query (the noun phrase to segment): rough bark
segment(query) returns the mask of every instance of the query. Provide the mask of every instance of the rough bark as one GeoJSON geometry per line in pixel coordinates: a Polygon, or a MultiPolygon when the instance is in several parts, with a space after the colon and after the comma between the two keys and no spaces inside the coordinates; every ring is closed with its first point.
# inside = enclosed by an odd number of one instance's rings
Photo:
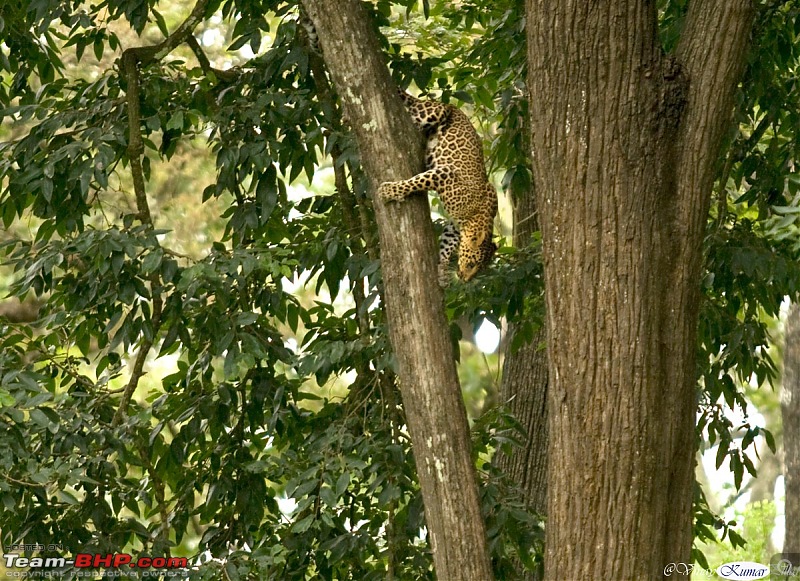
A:
{"type": "Polygon", "coordinates": [[[784,469],[785,493],[785,532],[783,553],[800,553],[800,308],[796,304],[791,307],[786,323],[785,336],[783,385],[781,404],[783,424],[784,469]]]}
{"type": "MultiPolygon", "coordinates": [[[[774,502],[775,498],[775,487],[778,477],[781,475],[783,467],[780,458],[777,454],[773,454],[766,445],[759,446],[758,457],[760,460],[757,466],[757,478],[753,479],[753,483],[750,489],[750,496],[747,504],[765,502],[774,502]]],[[[775,426],[768,426],[768,429],[773,430],[775,426]]]]}
{"type": "MultiPolygon", "coordinates": [[[[532,336],[532,341],[515,352],[505,353],[501,391],[501,401],[508,402],[510,411],[526,430],[525,444],[508,455],[499,455],[498,466],[523,490],[526,499],[534,510],[543,515],[546,511],[547,457],[547,393],[548,371],[547,353],[543,346],[546,342],[546,331],[543,326],[532,336]]],[[[513,242],[520,249],[530,243],[532,234],[539,229],[534,193],[530,190],[515,201],[513,214],[514,222],[513,242]]],[[[509,335],[513,336],[518,325],[511,325],[509,335]]]]}
{"type": "MultiPolygon", "coordinates": [[[[520,447],[512,450],[510,454],[497,454],[498,465],[522,491],[525,499],[533,510],[542,515],[546,514],[548,429],[547,412],[548,361],[546,347],[546,328],[543,326],[533,334],[531,341],[515,352],[506,351],[503,367],[503,376],[501,388],[501,402],[508,402],[509,409],[525,430],[525,437],[520,447]]],[[[513,239],[515,247],[520,248],[530,243],[532,234],[539,230],[534,191],[529,191],[522,194],[515,202],[513,210],[513,239]]],[[[526,571],[518,563],[519,581],[536,581],[541,579],[541,571],[526,571]]],[[[519,325],[511,324],[508,335],[512,338],[519,325]]],[[[506,346],[510,345],[513,341],[507,341],[506,346]]]]}
{"type": "MultiPolygon", "coordinates": [[[[443,296],[437,282],[433,230],[426,196],[413,196],[408,201],[392,204],[374,203],[380,241],[385,302],[390,338],[397,359],[400,388],[413,445],[437,576],[441,579],[486,581],[492,577],[471,454],[468,426],[444,313],[443,296]]],[[[317,31],[325,61],[360,150],[363,165],[370,179],[373,193],[380,182],[407,178],[422,170],[424,158],[420,139],[393,88],[371,21],[359,0],[343,0],[333,3],[322,0],[303,0],[303,4],[317,31]]]]}
{"type": "Polygon", "coordinates": [[[661,579],[666,563],[691,561],[694,440],[695,351],[703,234],[721,141],[732,111],[734,91],[743,67],[754,12],[749,0],[692,0],[676,55],[663,55],[658,41],[656,2],[630,0],[611,3],[527,0],[529,78],[534,176],[543,235],[549,358],[549,470],[545,578],[550,579],[661,579]]]}

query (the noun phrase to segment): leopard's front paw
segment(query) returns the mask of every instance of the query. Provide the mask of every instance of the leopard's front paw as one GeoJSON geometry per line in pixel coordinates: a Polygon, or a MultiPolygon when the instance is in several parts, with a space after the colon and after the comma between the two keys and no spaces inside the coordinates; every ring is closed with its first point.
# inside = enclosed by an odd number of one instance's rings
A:
{"type": "Polygon", "coordinates": [[[396,201],[402,198],[398,196],[394,182],[384,182],[377,188],[376,196],[385,202],[392,201],[396,201]]]}

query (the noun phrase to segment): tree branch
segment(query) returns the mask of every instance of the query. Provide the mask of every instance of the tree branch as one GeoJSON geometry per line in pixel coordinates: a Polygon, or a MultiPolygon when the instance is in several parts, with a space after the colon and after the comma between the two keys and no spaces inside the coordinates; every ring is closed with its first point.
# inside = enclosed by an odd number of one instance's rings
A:
{"type": "Polygon", "coordinates": [[[144,66],[162,59],[183,43],[192,35],[194,30],[203,19],[210,0],[198,0],[187,19],[171,34],[165,38],[162,42],[154,45],[135,47],[127,49],[123,54],[123,59],[126,53],[131,54],[135,61],[144,66]]]}
{"type": "Polygon", "coordinates": [[[156,540],[160,540],[162,546],[168,557],[170,554],[169,536],[170,532],[169,507],[166,498],[166,486],[164,481],[156,470],[150,458],[150,451],[144,446],[143,442],[138,441],[136,446],[140,459],[148,474],[153,484],[153,488],[161,522],[156,540]]]}
{"type": "Polygon", "coordinates": [[[127,101],[129,135],[128,152],[139,220],[144,224],[152,228],[153,224],[149,206],[147,200],[141,157],[144,153],[144,148],[141,131],[140,77],[135,49],[128,49],[122,54],[121,65],[122,71],[127,83],[126,97],[127,101]]]}
{"type": "MultiPolygon", "coordinates": [[[[147,199],[141,158],[145,152],[141,131],[140,65],[147,65],[163,58],[189,38],[196,27],[203,19],[209,0],[199,0],[185,21],[161,43],[149,46],[133,47],[125,50],[121,58],[121,71],[127,82],[126,98],[128,114],[129,137],[128,152],[139,220],[150,229],[154,227],[151,213],[147,199]]],[[[144,338],[136,357],[129,381],[121,397],[120,404],[112,420],[112,425],[117,426],[122,422],[133,394],[143,373],[144,362],[152,347],[160,325],[163,303],[160,293],[161,287],[157,272],[150,277],[153,311],[151,319],[152,327],[152,338],[144,338]]]]}
{"type": "Polygon", "coordinates": [[[134,187],[140,219],[143,223],[152,227],[152,219],[147,202],[141,160],[144,150],[141,134],[140,91],[139,65],[145,66],[163,58],[188,39],[204,16],[209,0],[199,0],[186,20],[162,42],[155,45],[128,48],[123,53],[121,59],[121,70],[128,84],[126,92],[128,114],[129,136],[128,153],[130,161],[134,187]]]}
{"type": "MultiPolygon", "coordinates": [[[[659,243],[664,249],[664,270],[660,302],[668,307],[661,310],[660,328],[673,330],[664,334],[660,351],[665,385],[674,386],[669,399],[681,408],[676,415],[677,421],[671,428],[677,436],[665,450],[674,463],[667,484],[667,506],[678,514],[691,514],[691,499],[685,495],[684,483],[694,479],[694,458],[685,453],[694,446],[693,437],[696,379],[689,371],[695,369],[695,346],[701,291],[699,282],[703,261],[702,247],[724,135],[731,122],[736,88],[745,66],[755,14],[753,0],[691,0],[685,26],[675,54],[688,85],[685,89],[686,101],[669,156],[674,183],[667,199],[662,199],[665,214],[672,218],[663,221],[659,243]],[[686,362],[685,372],[679,372],[675,361],[686,362]]],[[[665,536],[670,542],[664,546],[660,561],[677,560],[675,547],[683,547],[687,558],[693,532],[683,519],[667,519],[665,536]]]]}
{"type": "Polygon", "coordinates": [[[160,286],[155,275],[155,281],[151,279],[151,288],[153,307],[153,313],[151,318],[152,326],[152,339],[145,337],[140,345],[129,380],[122,394],[119,405],[112,419],[112,426],[116,427],[121,424],[125,416],[133,394],[138,386],[139,381],[145,372],[143,370],[145,361],[154,343],[154,338],[161,324],[162,302],[160,294],[160,286]]]}
{"type": "Polygon", "coordinates": [[[734,104],[734,88],[739,81],[745,64],[744,56],[749,46],[755,11],[752,0],[693,0],[690,4],[684,31],[676,50],[678,60],[689,79],[686,107],[681,129],[678,167],[682,168],[679,192],[678,211],[674,222],[686,224],[690,228],[704,228],[717,166],[716,163],[725,130],[730,122],[734,104]]]}
{"type": "Polygon", "coordinates": [[[202,71],[208,76],[212,74],[223,81],[230,82],[234,81],[238,77],[237,73],[231,70],[223,70],[212,67],[208,58],[197,40],[193,35],[189,35],[186,42],[196,57],[202,71]]]}

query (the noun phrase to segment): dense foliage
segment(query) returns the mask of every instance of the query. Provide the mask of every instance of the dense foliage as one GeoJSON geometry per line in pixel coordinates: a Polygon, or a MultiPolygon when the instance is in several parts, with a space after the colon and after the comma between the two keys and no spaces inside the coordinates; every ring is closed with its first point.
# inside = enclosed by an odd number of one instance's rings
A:
{"type": "MultiPolygon", "coordinates": [[[[200,0],[201,25],[184,39],[177,36],[192,6],[132,0],[85,2],[9,1],[0,6],[0,207],[6,285],[11,295],[42,303],[34,324],[0,321],[0,526],[4,542],[62,543],[64,553],[116,551],[201,556],[197,578],[284,578],[432,578],[420,496],[381,306],[381,274],[369,199],[354,144],[298,18],[296,3],[267,0],[200,0]],[[172,208],[175,182],[155,191],[174,167],[193,157],[209,161],[191,176],[184,208],[172,208]],[[167,54],[141,56],[135,72],[126,63],[123,48],[164,45],[165,39],[182,40],[167,54]],[[202,202],[209,209],[203,223],[181,224],[185,213],[202,202]],[[213,31],[226,40],[225,51],[203,39],[213,31]],[[145,153],[130,144],[140,134],[145,153]]],[[[797,201],[798,98],[796,82],[800,6],[795,2],[764,3],[732,130],[721,162],[718,199],[709,219],[699,353],[699,435],[719,447],[719,463],[730,462],[739,486],[744,470],[756,470],[746,451],[763,432],[758,425],[733,426],[724,407],[746,406],[740,385],[773,380],[776,369],[768,354],[769,326],[785,296],[798,292],[797,201]]],[[[395,79],[461,104],[476,116],[497,179],[515,196],[530,195],[527,127],[524,28],[521,1],[447,3],[381,0],[370,5],[395,79]]],[[[520,427],[500,408],[475,407],[474,445],[494,564],[500,577],[520,560],[532,567],[541,549],[540,525],[526,509],[516,488],[489,462],[494,449],[516,443],[520,427]]],[[[484,319],[521,321],[512,349],[531,335],[542,316],[537,248],[504,248],[497,265],[473,283],[448,288],[447,304],[454,340],[484,319]]],[[[687,2],[661,2],[664,50],[673,50],[687,2]]],[[[726,526],[697,501],[698,536],[726,526]]],[[[493,396],[490,378],[480,378],[480,398],[493,396]]]]}
{"type": "MultiPolygon", "coordinates": [[[[5,542],[61,543],[63,553],[121,551],[192,556],[198,578],[214,577],[305,578],[428,578],[432,575],[421,501],[380,304],[381,278],[370,205],[355,148],[297,19],[296,6],[281,2],[199,2],[203,12],[226,36],[237,67],[216,69],[198,41],[158,60],[138,53],[139,71],[131,71],[121,47],[155,45],[180,33],[183,14],[159,13],[155,5],[134,1],[85,4],[53,2],[12,3],[1,8],[4,82],[0,89],[5,138],[0,146],[1,214],[8,231],[3,245],[12,295],[42,302],[34,325],[2,323],[0,445],[2,511],[0,520],[5,542]],[[188,151],[201,155],[204,141],[215,161],[209,183],[193,183],[192,205],[203,201],[221,214],[202,231],[203,244],[178,235],[167,199],[137,185],[137,164],[147,189],[188,151]],[[89,47],[101,66],[78,63],[89,47]],[[297,194],[296,183],[314,182],[313,193],[297,194]],[[332,162],[335,189],[320,168],[332,162]],[[140,133],[145,153],[130,145],[140,133]],[[237,59],[246,45],[255,56],[237,59]]],[[[501,573],[517,558],[532,566],[541,531],[514,489],[489,462],[494,449],[515,442],[518,426],[498,408],[483,415],[474,427],[475,457],[496,569],[501,573]]],[[[455,340],[462,332],[457,322],[522,316],[538,298],[530,289],[539,269],[535,250],[505,253],[497,269],[474,284],[452,288],[447,298],[455,340]]],[[[423,83],[431,64],[386,41],[398,80],[423,83]]],[[[374,15],[382,25],[406,16],[381,1],[374,15]]]]}

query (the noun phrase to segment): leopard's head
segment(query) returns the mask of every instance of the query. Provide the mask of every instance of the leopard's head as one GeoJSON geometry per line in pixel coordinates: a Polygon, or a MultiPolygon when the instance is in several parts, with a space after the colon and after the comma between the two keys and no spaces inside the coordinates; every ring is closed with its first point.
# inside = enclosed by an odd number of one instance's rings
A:
{"type": "Polygon", "coordinates": [[[475,251],[464,246],[459,249],[458,266],[458,276],[460,280],[466,282],[472,279],[476,274],[490,263],[498,247],[491,239],[491,236],[487,236],[475,251]]]}

